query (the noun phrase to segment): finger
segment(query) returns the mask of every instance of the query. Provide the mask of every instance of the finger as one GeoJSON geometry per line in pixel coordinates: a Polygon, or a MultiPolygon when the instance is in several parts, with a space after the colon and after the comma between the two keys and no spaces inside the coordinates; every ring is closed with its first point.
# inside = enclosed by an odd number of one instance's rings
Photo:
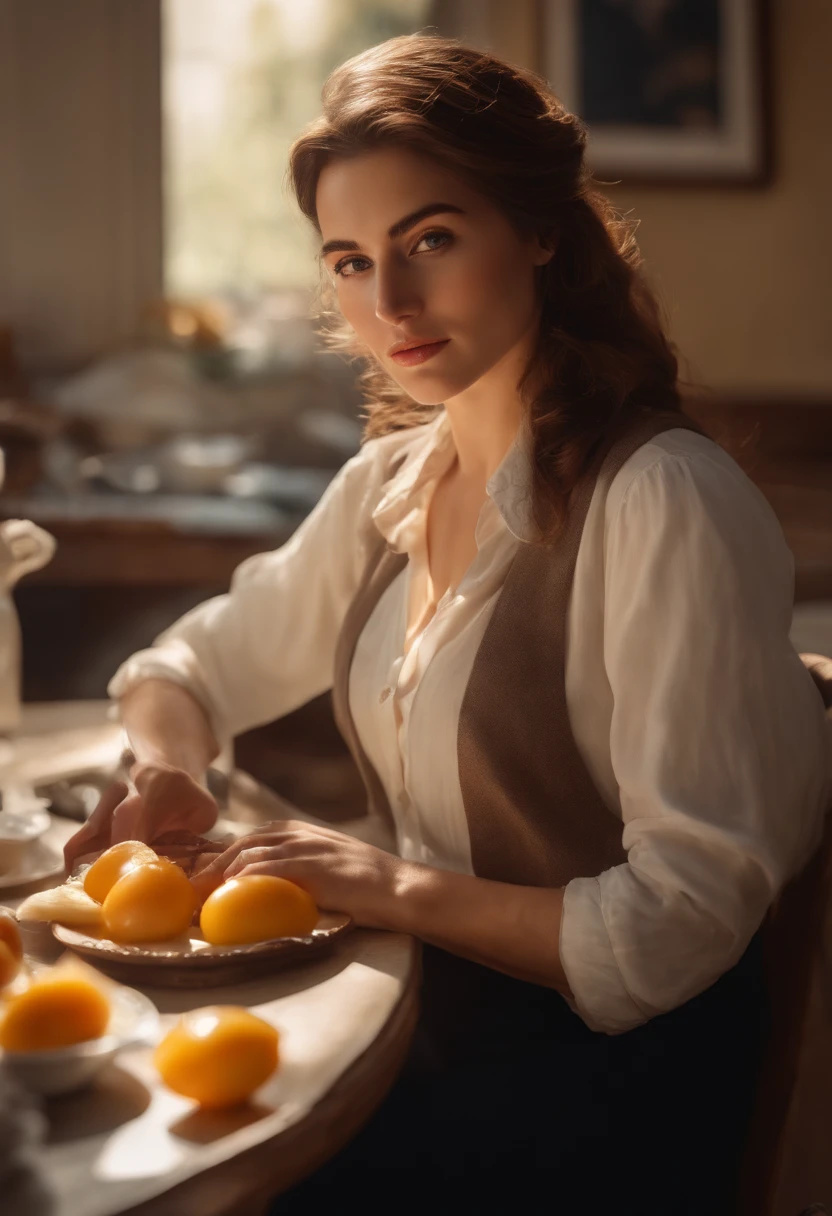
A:
{"type": "Polygon", "coordinates": [[[111,844],[119,843],[128,840],[137,840],[149,844],[149,837],[144,834],[144,829],[142,825],[143,811],[143,803],[141,798],[138,794],[134,793],[128,795],[115,809],[112,816],[110,830],[111,844]]]}
{"type": "Polygon", "coordinates": [[[184,826],[182,822],[187,817],[188,805],[182,800],[170,797],[170,787],[158,788],[147,793],[138,792],[129,799],[129,805],[121,812],[122,824],[119,825],[120,839],[133,839],[151,843],[167,831],[181,831],[184,826]]]}
{"type": "Polygon", "coordinates": [[[110,826],[113,815],[117,807],[127,795],[129,787],[123,782],[118,781],[113,783],[104,790],[97,805],[82,828],[67,841],[64,847],[64,857],[67,871],[71,870],[78,857],[85,853],[110,846],[110,826]]]}
{"type": "Polygon", "coordinates": [[[95,808],[89,817],[85,826],[78,835],[86,834],[88,839],[100,834],[109,835],[109,826],[116,809],[128,794],[128,788],[125,782],[115,781],[104,790],[95,808]]]}
{"type": "Polygon", "coordinates": [[[217,856],[223,852],[223,848],[221,844],[209,841],[199,841],[189,844],[169,843],[157,837],[151,842],[151,847],[157,852],[169,856],[187,856],[194,857],[207,855],[208,857],[217,856]]]}
{"type": "Polygon", "coordinates": [[[245,868],[253,863],[284,860],[280,849],[266,845],[260,845],[242,850],[226,868],[224,874],[226,879],[237,876],[245,868]]]}
{"type": "Polygon", "coordinates": [[[150,831],[154,836],[162,829],[186,828],[197,833],[207,831],[215,825],[219,809],[212,795],[183,770],[144,763],[132,767],[131,778],[143,801],[142,829],[144,838],[150,831]]]}
{"type": "Polygon", "coordinates": [[[233,877],[238,878],[256,875],[269,875],[288,879],[287,866],[291,871],[291,866],[286,862],[280,859],[272,859],[270,860],[256,860],[248,863],[233,877]]]}
{"type": "Polygon", "coordinates": [[[196,894],[200,907],[212,892],[224,883],[224,876],[222,871],[216,871],[210,866],[193,873],[189,876],[191,884],[196,894]]]}
{"type": "Polygon", "coordinates": [[[74,865],[76,869],[81,866],[89,866],[101,856],[104,850],[97,849],[89,852],[83,853],[75,858],[74,865]]]}
{"type": "Polygon", "coordinates": [[[192,882],[200,884],[209,890],[223,882],[226,865],[221,863],[225,854],[220,854],[205,864],[198,865],[191,876],[192,882]]]}
{"type": "Polygon", "coordinates": [[[288,820],[278,826],[287,831],[328,838],[342,838],[345,834],[337,829],[321,824],[308,822],[304,820],[288,820]]]}
{"type": "Polygon", "coordinates": [[[255,827],[250,835],[287,835],[301,833],[307,835],[316,835],[328,837],[339,837],[345,834],[322,824],[311,823],[301,819],[285,819],[263,822],[255,827]]]}
{"type": "Polygon", "coordinates": [[[201,838],[206,847],[206,851],[215,847],[218,852],[226,851],[238,838],[234,832],[226,832],[221,835],[210,838],[206,837],[201,838]]]}
{"type": "Polygon", "coordinates": [[[208,866],[203,868],[200,872],[225,873],[241,852],[248,848],[273,845],[278,844],[283,834],[273,833],[259,833],[240,837],[223,850],[208,866]]]}
{"type": "Polygon", "coordinates": [[[104,834],[103,830],[96,832],[86,824],[65,843],[63,853],[66,872],[70,874],[80,858],[89,856],[102,851],[109,843],[109,836],[104,834]]]}
{"type": "Polygon", "coordinates": [[[237,853],[225,850],[197,869],[193,876],[208,884],[215,881],[220,884],[225,879],[226,871],[236,858],[237,853]]]}
{"type": "Polygon", "coordinates": [[[233,835],[224,840],[210,839],[184,830],[164,832],[154,837],[150,844],[155,851],[169,857],[176,856],[189,856],[195,860],[201,855],[218,855],[225,851],[229,844],[235,839],[233,835]]]}
{"type": "Polygon", "coordinates": [[[304,877],[299,871],[297,866],[290,861],[276,859],[267,861],[252,862],[233,877],[239,878],[254,875],[269,875],[283,878],[306,891],[314,900],[315,896],[308,875],[304,877]]]}
{"type": "Polygon", "coordinates": [[[154,844],[186,846],[202,845],[204,838],[187,828],[180,829],[171,829],[163,831],[154,837],[154,844]]]}

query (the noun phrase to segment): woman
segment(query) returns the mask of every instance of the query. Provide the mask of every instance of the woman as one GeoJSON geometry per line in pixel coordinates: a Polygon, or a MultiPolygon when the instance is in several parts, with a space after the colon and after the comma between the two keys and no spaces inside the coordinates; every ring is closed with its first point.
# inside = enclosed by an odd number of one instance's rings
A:
{"type": "Polygon", "coordinates": [[[596,191],[584,164],[585,131],[537,76],[440,37],[397,37],[343,64],[325,84],[322,117],[294,143],[289,170],[299,205],[320,236],[333,346],[366,359],[367,440],[285,547],[242,563],[227,594],[201,604],[118,670],[111,685],[138,760],[133,796],[116,787],[69,846],[68,858],[124,838],[211,827],[217,812],[200,779],[226,739],[332,688],[339,722],[363,773],[377,823],[393,836],[388,850],[303,821],[271,823],[212,862],[211,873],[274,873],[299,882],[325,907],[347,910],[359,924],[414,933],[426,943],[423,1017],[408,1067],[385,1107],[347,1151],[278,1205],[283,1212],[354,1183],[365,1200],[405,1185],[409,1196],[535,1194],[544,1172],[565,1213],[608,1199],[616,1212],[716,1212],[726,1203],[750,1101],[764,1015],[756,933],[776,893],[815,847],[832,783],[822,700],[789,641],[793,563],[770,507],[728,456],[680,414],[677,363],[642,275],[631,231],[596,191]]]}

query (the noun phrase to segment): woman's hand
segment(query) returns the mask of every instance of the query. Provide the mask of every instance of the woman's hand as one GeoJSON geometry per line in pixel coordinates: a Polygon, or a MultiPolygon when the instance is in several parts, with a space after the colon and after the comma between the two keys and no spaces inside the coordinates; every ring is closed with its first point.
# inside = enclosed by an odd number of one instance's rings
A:
{"type": "Polygon", "coordinates": [[[348,913],[359,926],[407,933],[449,951],[530,982],[554,988],[572,997],[560,959],[559,940],[564,892],[562,888],[530,888],[488,880],[404,860],[377,847],[325,827],[287,819],[265,824],[254,833],[241,838],[190,878],[203,900],[226,879],[251,874],[270,874],[290,880],[308,891],[320,908],[348,913]]]}
{"type": "Polygon", "coordinates": [[[266,823],[254,833],[239,838],[232,846],[191,878],[203,899],[226,879],[252,874],[269,874],[290,880],[307,891],[320,908],[345,912],[359,925],[377,928],[390,928],[390,910],[397,893],[397,878],[405,863],[394,855],[331,829],[291,820],[266,823]]]}
{"type": "Polygon", "coordinates": [[[137,791],[130,794],[124,782],[115,782],[105,790],[97,806],[86,823],[64,846],[64,858],[68,872],[80,856],[105,849],[123,840],[141,840],[151,845],[162,833],[184,830],[200,835],[213,827],[218,816],[218,807],[210,793],[185,771],[160,762],[134,765],[130,775],[137,791]]]}

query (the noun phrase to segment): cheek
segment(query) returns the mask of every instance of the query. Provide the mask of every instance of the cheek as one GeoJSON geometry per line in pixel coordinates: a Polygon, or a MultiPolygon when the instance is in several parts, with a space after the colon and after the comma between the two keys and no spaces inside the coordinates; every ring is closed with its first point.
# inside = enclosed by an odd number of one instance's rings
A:
{"type": "Polygon", "coordinates": [[[340,310],[344,318],[361,340],[374,350],[378,343],[378,336],[381,323],[376,315],[376,302],[373,289],[368,280],[364,283],[352,283],[342,288],[337,297],[340,310]]]}
{"type": "Polygon", "coordinates": [[[477,295],[481,299],[504,308],[515,308],[519,305],[534,303],[534,272],[527,258],[512,247],[504,248],[495,256],[482,259],[475,273],[477,295]]]}
{"type": "Polygon", "coordinates": [[[533,270],[518,258],[503,256],[499,258],[480,258],[466,267],[465,272],[446,283],[442,295],[443,311],[459,320],[478,345],[493,349],[512,344],[528,327],[536,306],[533,270]]]}

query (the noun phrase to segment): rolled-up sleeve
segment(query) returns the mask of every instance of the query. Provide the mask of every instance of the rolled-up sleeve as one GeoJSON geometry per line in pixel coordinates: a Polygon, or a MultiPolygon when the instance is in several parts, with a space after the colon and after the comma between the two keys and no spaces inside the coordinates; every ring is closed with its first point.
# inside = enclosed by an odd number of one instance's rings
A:
{"type": "Polygon", "coordinates": [[[190,611],[155,639],[153,646],[132,655],[117,669],[108,686],[109,695],[116,700],[141,680],[151,677],[167,678],[187,688],[204,707],[220,745],[242,731],[284,715],[332,686],[335,647],[343,616],[356,591],[364,558],[362,535],[379,489],[387,441],[371,441],[339,471],[314,509],[282,548],[250,557],[235,569],[228,593],[211,598],[190,611]]]}
{"type": "Polygon", "coordinates": [[[789,639],[793,597],[793,561],[777,521],[762,495],[738,470],[708,456],[663,454],[634,477],[607,532],[605,570],[604,661],[613,699],[609,754],[620,794],[626,862],[594,878],[579,878],[566,885],[560,950],[577,1011],[592,1028],[618,1034],[676,1007],[706,988],[738,960],[784,882],[802,867],[818,842],[832,787],[830,735],[818,692],[789,639]]]}

